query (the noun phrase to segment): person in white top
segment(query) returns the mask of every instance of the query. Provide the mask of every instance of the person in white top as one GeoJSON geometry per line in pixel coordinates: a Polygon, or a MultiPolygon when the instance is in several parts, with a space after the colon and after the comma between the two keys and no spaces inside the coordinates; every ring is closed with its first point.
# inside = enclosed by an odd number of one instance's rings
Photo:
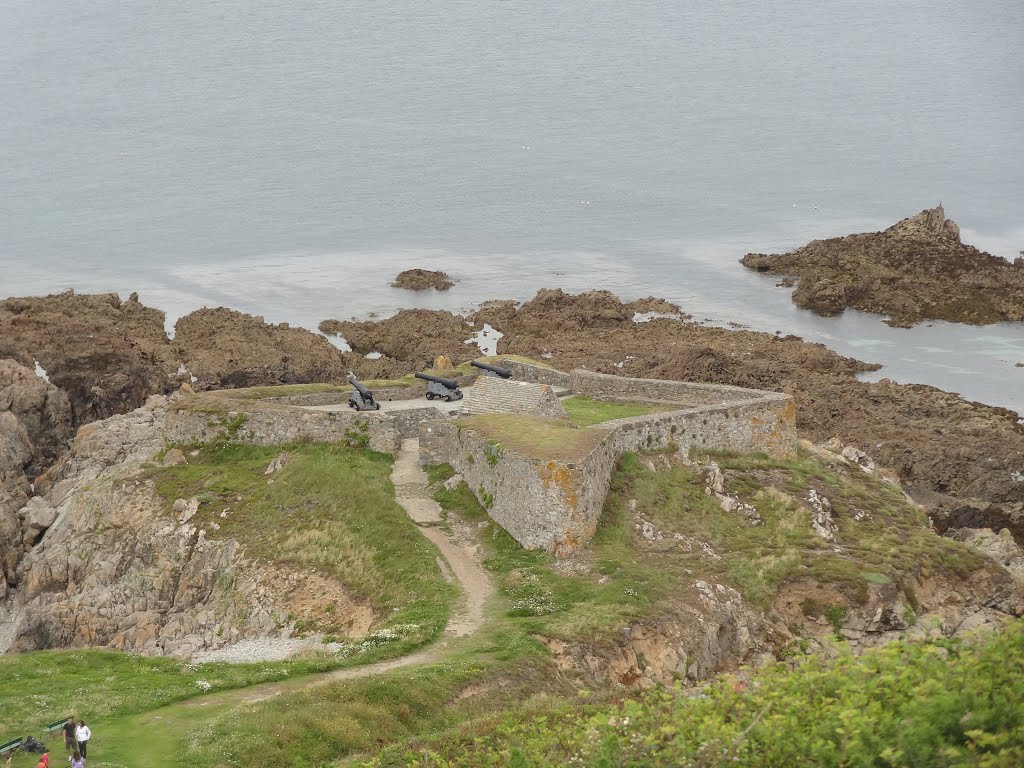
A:
{"type": "Polygon", "coordinates": [[[76,732],[76,740],[78,744],[80,753],[82,758],[86,758],[88,742],[91,737],[91,732],[84,722],[84,720],[80,720],[76,732]]]}

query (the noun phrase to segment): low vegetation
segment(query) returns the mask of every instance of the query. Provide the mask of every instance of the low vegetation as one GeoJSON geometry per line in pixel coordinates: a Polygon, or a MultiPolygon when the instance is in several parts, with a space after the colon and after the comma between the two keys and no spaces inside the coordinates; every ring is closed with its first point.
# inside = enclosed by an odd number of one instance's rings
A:
{"type": "Polygon", "coordinates": [[[579,429],[564,420],[523,414],[503,413],[490,413],[462,418],[457,423],[459,427],[473,430],[486,438],[500,443],[514,452],[533,459],[571,462],[580,460],[589,454],[608,434],[607,430],[598,429],[579,429]]]}
{"type": "MultiPolygon", "coordinates": [[[[626,454],[619,461],[594,541],[569,563],[523,548],[491,520],[466,483],[446,488],[455,471],[446,464],[426,469],[449,526],[482,538],[484,562],[499,590],[483,630],[425,653],[421,664],[365,678],[338,681],[241,706],[245,692],[226,691],[199,710],[186,702],[155,711],[153,707],[191,695],[200,674],[215,690],[296,675],[341,662],[327,657],[270,665],[190,667],[175,661],[94,652],[16,656],[24,668],[0,666],[0,712],[14,711],[29,731],[74,700],[112,742],[100,765],[185,766],[189,768],[356,765],[391,766],[755,766],[1015,765],[1023,759],[1024,719],[1016,704],[1024,694],[1024,628],[975,646],[951,642],[894,645],[865,655],[827,661],[798,654],[757,674],[747,688],[724,679],[697,692],[673,687],[613,700],[608,692],[578,695],[574,682],[558,673],[543,638],[583,644],[599,652],[636,621],[692,615],[679,610],[680,583],[700,578],[730,584],[753,606],[769,608],[779,589],[796,580],[834,585],[854,607],[870,587],[902,583],[918,571],[966,578],[985,563],[974,551],[930,533],[922,515],[894,488],[852,467],[829,466],[805,452],[790,460],[722,453],[691,457],[720,465],[726,491],[758,513],[760,526],[738,511],[725,512],[692,465],[665,454],[626,454]],[[839,549],[810,532],[809,491],[831,499],[839,549]],[[152,731],[160,737],[133,750],[133,733],[152,731]],[[718,558],[680,544],[690,540],[707,543],[718,558]],[[648,538],[637,526],[642,517],[664,538],[648,538]],[[45,691],[45,697],[16,701],[19,690],[45,691]],[[95,676],[72,675],[83,666],[95,676]],[[49,678],[50,663],[63,665],[49,678]]],[[[397,654],[440,631],[452,593],[439,577],[434,552],[395,504],[389,480],[390,457],[342,446],[300,445],[272,449],[224,443],[205,447],[185,465],[147,470],[166,499],[196,496],[203,502],[195,519],[213,536],[235,536],[251,554],[286,569],[318,569],[404,624],[420,622],[428,631],[381,653],[397,654]],[[265,476],[266,466],[284,450],[290,459],[280,471],[265,476]]],[[[517,439],[566,451],[565,437],[603,433],[514,414],[464,419],[486,437],[518,451],[517,439]]],[[[828,604],[809,610],[841,626],[846,607],[828,604]]]]}
{"type": "Polygon", "coordinates": [[[725,512],[715,498],[704,494],[704,484],[689,466],[677,465],[666,471],[651,472],[636,455],[626,455],[621,463],[617,492],[611,495],[607,516],[628,514],[621,506],[629,498],[636,498],[638,512],[665,529],[710,544],[721,559],[681,555],[681,566],[699,569],[736,587],[753,606],[767,607],[779,585],[798,578],[835,586],[855,605],[867,598],[869,584],[910,583],[919,575],[941,574],[959,581],[985,566],[986,560],[970,547],[936,535],[929,529],[923,512],[906,501],[900,489],[852,467],[829,467],[803,451],[794,459],[782,460],[762,455],[710,454],[724,472],[726,490],[755,509],[764,523],[753,526],[739,512],[725,512]],[[812,533],[808,497],[811,490],[830,500],[837,529],[835,545],[812,533]]]}
{"type": "Polygon", "coordinates": [[[659,690],[624,700],[615,706],[576,704],[536,709],[519,708],[485,722],[476,722],[447,736],[420,741],[409,747],[387,749],[365,765],[381,768],[408,766],[447,768],[458,766],[537,768],[555,765],[708,768],[730,766],[781,768],[905,766],[909,767],[964,766],[999,768],[1024,764],[1024,674],[1024,623],[1017,622],[1004,632],[971,646],[952,641],[892,644],[857,657],[846,655],[831,661],[811,657],[792,668],[780,663],[757,674],[748,686],[723,678],[697,695],[677,688],[659,690]]]}
{"type": "Polygon", "coordinates": [[[510,703],[536,699],[548,700],[548,690],[568,694],[564,684],[545,666],[493,662],[475,653],[457,653],[442,663],[400,670],[371,678],[342,682],[283,696],[242,709],[236,709],[191,731],[184,744],[178,765],[188,768],[218,768],[225,765],[294,768],[335,765],[334,761],[352,758],[355,765],[363,761],[357,756],[371,754],[386,745],[437,732],[507,708],[510,703]]]}
{"type": "Polygon", "coordinates": [[[587,427],[612,420],[646,415],[674,410],[672,406],[660,406],[637,403],[625,403],[602,400],[597,400],[584,396],[577,395],[563,400],[562,402],[568,414],[570,422],[581,427],[587,427]]]}
{"type": "Polygon", "coordinates": [[[98,649],[42,651],[0,656],[0,743],[17,736],[38,735],[41,727],[70,714],[91,721],[121,717],[206,693],[245,687],[258,683],[295,677],[331,668],[337,664],[326,658],[244,665],[221,663],[193,664],[179,659],[142,656],[98,649]]]}
{"type": "MultiPolygon", "coordinates": [[[[204,447],[184,465],[152,468],[146,472],[170,507],[176,498],[198,498],[201,503],[192,522],[201,525],[212,539],[234,538],[245,546],[247,555],[277,567],[284,573],[313,571],[319,576],[337,583],[354,602],[371,607],[383,628],[402,626],[403,649],[431,639],[443,628],[454,591],[443,579],[436,561],[436,551],[396,502],[390,478],[391,456],[337,445],[305,444],[282,447],[264,447],[229,443],[204,447]],[[265,475],[269,463],[279,457],[287,459],[278,471],[265,475]]],[[[304,616],[296,616],[302,630],[341,631],[345,617],[342,611],[331,611],[331,596],[323,597],[324,605],[310,607],[304,616]]]]}
{"type": "MultiPolygon", "coordinates": [[[[454,514],[484,531],[487,550],[484,566],[493,573],[505,601],[502,619],[502,642],[519,652],[533,645],[529,640],[538,635],[568,639],[584,638],[598,642],[620,631],[622,626],[644,614],[670,589],[672,575],[661,573],[638,557],[632,541],[634,531],[620,520],[602,522],[592,543],[590,557],[597,565],[597,571],[579,575],[563,575],[554,567],[558,562],[541,550],[526,550],[499,526],[491,522],[469,488],[464,483],[454,489],[440,489],[434,495],[448,515],[454,514]]],[[[433,469],[434,477],[442,479],[453,471],[446,464],[433,469]]]]}

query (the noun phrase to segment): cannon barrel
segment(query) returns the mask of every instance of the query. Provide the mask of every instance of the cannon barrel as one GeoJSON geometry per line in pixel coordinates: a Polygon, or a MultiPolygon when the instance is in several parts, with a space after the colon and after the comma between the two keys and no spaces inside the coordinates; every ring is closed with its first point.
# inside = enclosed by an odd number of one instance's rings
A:
{"type": "Polygon", "coordinates": [[[493,373],[502,378],[507,379],[512,377],[512,372],[507,369],[474,360],[470,360],[470,365],[477,368],[493,373]]]}
{"type": "Polygon", "coordinates": [[[364,398],[368,398],[372,400],[373,396],[371,391],[366,388],[355,376],[353,373],[349,373],[347,378],[349,382],[364,398]]]}
{"type": "Polygon", "coordinates": [[[420,372],[416,372],[414,377],[424,380],[434,382],[452,390],[458,389],[458,382],[452,379],[448,379],[434,376],[420,372]]]}

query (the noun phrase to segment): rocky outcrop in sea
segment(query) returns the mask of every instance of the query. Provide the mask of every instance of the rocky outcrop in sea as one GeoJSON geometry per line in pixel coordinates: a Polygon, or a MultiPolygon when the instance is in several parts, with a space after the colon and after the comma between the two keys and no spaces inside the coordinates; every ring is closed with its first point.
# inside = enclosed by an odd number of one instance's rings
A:
{"type": "Polygon", "coordinates": [[[908,326],[930,319],[978,325],[1024,320],[1024,256],[1012,263],[961,242],[959,226],[948,218],[941,205],[901,221],[883,231],[815,241],[790,253],[778,254],[749,253],[740,260],[742,264],[763,273],[786,275],[783,285],[796,285],[792,298],[797,305],[825,316],[838,314],[848,307],[889,316],[889,325],[908,326]]]}

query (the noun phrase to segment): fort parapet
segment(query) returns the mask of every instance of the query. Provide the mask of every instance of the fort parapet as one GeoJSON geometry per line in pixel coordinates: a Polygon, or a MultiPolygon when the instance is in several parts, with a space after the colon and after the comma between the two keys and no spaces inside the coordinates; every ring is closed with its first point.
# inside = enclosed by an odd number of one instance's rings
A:
{"type": "Polygon", "coordinates": [[[420,424],[421,463],[449,463],[460,473],[491,517],[526,548],[540,548],[561,556],[571,554],[593,537],[602,511],[613,468],[623,452],[665,449],[687,452],[692,448],[744,452],[765,452],[778,456],[791,456],[796,450],[795,408],[790,395],[721,385],[617,377],[577,369],[568,374],[515,361],[502,361],[518,379],[552,386],[594,399],[659,406],[660,412],[608,421],[589,428],[576,428],[562,420],[522,415],[492,414],[453,421],[431,421],[420,424]]]}

